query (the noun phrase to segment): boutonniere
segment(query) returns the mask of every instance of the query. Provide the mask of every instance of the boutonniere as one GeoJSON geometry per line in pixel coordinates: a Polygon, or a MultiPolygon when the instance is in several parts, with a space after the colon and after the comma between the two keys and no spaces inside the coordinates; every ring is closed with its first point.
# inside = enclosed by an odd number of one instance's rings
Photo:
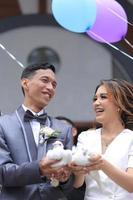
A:
{"type": "Polygon", "coordinates": [[[58,137],[59,136],[61,132],[57,130],[53,130],[52,128],[48,127],[44,127],[42,126],[39,132],[39,142],[40,144],[44,143],[45,140],[53,137],[58,137]]]}

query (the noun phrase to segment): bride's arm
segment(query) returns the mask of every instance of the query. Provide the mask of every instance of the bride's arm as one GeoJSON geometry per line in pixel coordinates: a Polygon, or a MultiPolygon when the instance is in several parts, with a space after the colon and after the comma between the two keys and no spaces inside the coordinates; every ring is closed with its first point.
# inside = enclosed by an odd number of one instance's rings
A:
{"type": "Polygon", "coordinates": [[[101,170],[111,179],[117,184],[126,190],[131,193],[133,192],[133,168],[131,168],[131,167],[126,170],[128,171],[124,171],[112,164],[101,156],[99,155],[96,156],[91,159],[91,165],[87,167],[89,171],[94,170],[101,170]]]}
{"type": "Polygon", "coordinates": [[[74,188],[78,188],[82,186],[84,184],[85,178],[85,174],[88,173],[88,168],[84,166],[83,168],[83,166],[79,166],[77,165],[73,162],[72,161],[69,165],[71,171],[74,175],[74,181],[73,186],[74,188]]]}
{"type": "Polygon", "coordinates": [[[106,160],[104,160],[104,163],[101,168],[103,172],[117,184],[122,187],[126,190],[131,193],[132,191],[133,193],[133,168],[128,168],[127,171],[124,171],[116,167],[110,163],[106,160]]]}
{"type": "Polygon", "coordinates": [[[75,175],[75,177],[73,187],[77,188],[81,187],[84,183],[85,175],[81,174],[83,175],[79,174],[81,175],[75,175]]]}

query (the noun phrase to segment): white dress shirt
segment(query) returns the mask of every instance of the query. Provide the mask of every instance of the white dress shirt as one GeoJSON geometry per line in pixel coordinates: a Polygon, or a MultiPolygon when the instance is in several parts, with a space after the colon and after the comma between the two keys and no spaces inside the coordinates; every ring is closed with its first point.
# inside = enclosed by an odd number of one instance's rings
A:
{"type": "MultiPolygon", "coordinates": [[[[39,137],[40,126],[40,122],[38,122],[38,121],[33,119],[33,120],[30,121],[30,123],[32,130],[35,142],[38,147],[39,137]]],[[[43,109],[38,113],[33,112],[33,111],[24,105],[22,105],[22,106],[26,113],[27,109],[28,110],[32,112],[34,116],[35,115],[39,115],[43,114],[43,109]]]]}
{"type": "MultiPolygon", "coordinates": [[[[88,174],[85,179],[86,185],[86,190],[84,200],[133,200],[133,193],[129,193],[124,189],[118,185],[112,180],[103,172],[100,170],[99,172],[100,176],[100,180],[102,188],[100,188],[94,179],[92,179],[88,174]]],[[[132,131],[128,129],[124,129],[110,144],[103,155],[108,161],[114,165],[115,165],[124,171],[129,167],[133,167],[133,131],[132,131]]],[[[85,147],[85,146],[91,150],[91,152],[98,153],[102,154],[101,135],[101,129],[98,129],[94,130],[89,130],[81,133],[78,138],[78,146],[82,146],[85,147]]]]}

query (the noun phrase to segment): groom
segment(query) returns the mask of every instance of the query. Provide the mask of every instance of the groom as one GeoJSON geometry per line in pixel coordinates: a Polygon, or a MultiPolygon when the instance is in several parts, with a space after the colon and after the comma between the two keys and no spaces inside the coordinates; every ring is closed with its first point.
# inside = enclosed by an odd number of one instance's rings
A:
{"type": "Polygon", "coordinates": [[[23,70],[21,77],[21,83],[22,91],[24,95],[24,99],[23,103],[14,113],[0,117],[0,183],[2,186],[2,190],[0,194],[0,200],[62,200],[66,199],[65,195],[69,192],[72,187],[73,178],[66,166],[56,170],[50,166],[58,161],[53,160],[48,160],[46,153],[52,146],[52,145],[56,140],[60,140],[64,145],[65,149],[72,149],[72,138],[71,127],[62,123],[58,120],[48,116],[44,109],[55,94],[56,85],[55,70],[54,66],[47,63],[43,64],[30,65],[23,70]],[[61,133],[55,136],[50,136],[45,139],[45,135],[40,139],[39,131],[42,126],[44,127],[50,127],[54,131],[61,133]],[[53,177],[58,179],[60,184],[55,188],[51,183],[53,177]]]}

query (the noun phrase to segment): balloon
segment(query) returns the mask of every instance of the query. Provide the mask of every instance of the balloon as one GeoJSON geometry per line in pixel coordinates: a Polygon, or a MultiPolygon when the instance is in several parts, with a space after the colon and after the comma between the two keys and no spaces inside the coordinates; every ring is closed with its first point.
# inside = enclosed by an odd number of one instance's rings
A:
{"type": "Polygon", "coordinates": [[[109,43],[117,42],[123,39],[125,36],[126,35],[128,26],[127,25],[127,18],[126,14],[124,10],[119,3],[113,0],[98,0],[96,1],[97,9],[97,13],[96,20],[94,24],[91,29],[88,29],[86,33],[92,38],[100,42],[111,42],[109,43]]]}
{"type": "Polygon", "coordinates": [[[96,0],[53,0],[52,3],[52,11],[55,18],[60,25],[70,31],[80,33],[84,32],[94,24],[96,17],[96,0]]]}

